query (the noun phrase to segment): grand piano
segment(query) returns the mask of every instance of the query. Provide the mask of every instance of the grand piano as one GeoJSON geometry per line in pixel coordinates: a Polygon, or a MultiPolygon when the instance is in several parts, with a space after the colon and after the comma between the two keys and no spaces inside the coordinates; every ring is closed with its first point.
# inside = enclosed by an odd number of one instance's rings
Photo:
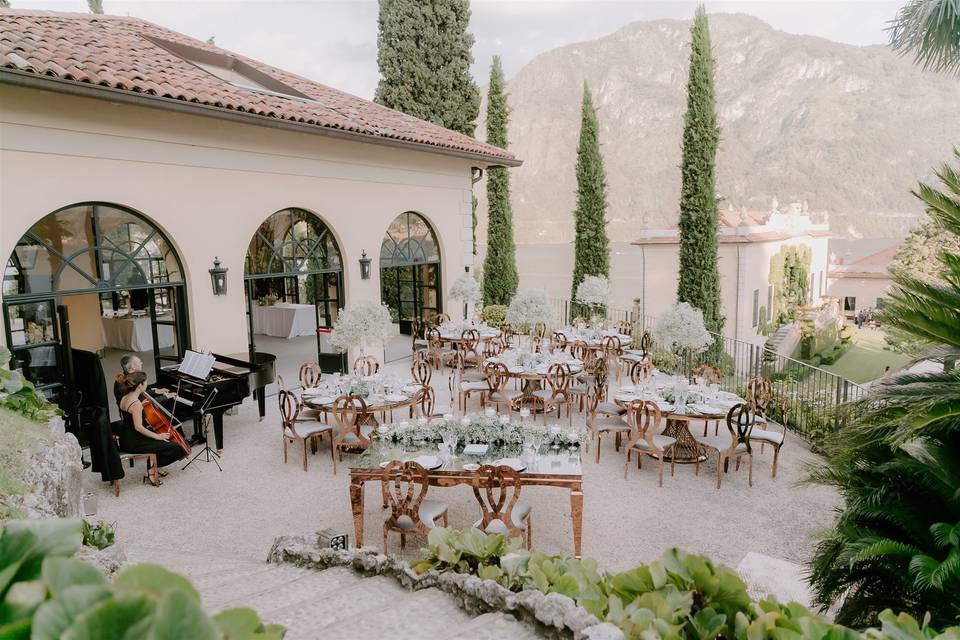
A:
{"type": "Polygon", "coordinates": [[[260,418],[265,416],[265,386],[275,380],[275,355],[257,352],[252,362],[248,354],[233,354],[229,356],[211,354],[215,359],[212,370],[205,380],[179,372],[179,363],[164,367],[158,373],[155,388],[162,388],[177,393],[173,413],[180,419],[192,418],[194,423],[194,438],[202,438],[201,410],[212,416],[217,451],[223,449],[223,414],[229,409],[240,404],[252,392],[256,395],[260,418]]]}

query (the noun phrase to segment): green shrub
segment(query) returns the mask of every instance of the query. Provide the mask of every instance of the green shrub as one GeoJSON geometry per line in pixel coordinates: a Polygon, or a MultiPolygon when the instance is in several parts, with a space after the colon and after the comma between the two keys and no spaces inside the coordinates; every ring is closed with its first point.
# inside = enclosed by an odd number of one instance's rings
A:
{"type": "Polygon", "coordinates": [[[83,520],[81,524],[82,545],[102,550],[113,545],[115,541],[115,532],[113,524],[102,522],[92,525],[87,521],[83,520]]]}
{"type": "Polygon", "coordinates": [[[431,530],[422,558],[411,563],[411,568],[420,573],[432,570],[465,573],[492,580],[513,591],[535,589],[544,593],[560,593],[569,597],[598,618],[621,627],[627,639],[700,640],[930,640],[937,637],[947,640],[960,639],[960,627],[954,627],[940,634],[905,614],[896,616],[888,610],[880,616],[881,627],[860,632],[837,625],[795,603],[781,604],[772,598],[759,602],[751,601],[744,584],[734,571],[722,565],[714,565],[708,558],[671,548],[654,562],[618,573],[609,573],[598,568],[595,561],[548,555],[523,549],[519,538],[508,540],[505,534],[487,535],[474,528],[457,531],[445,528],[431,530]]]}
{"type": "Polygon", "coordinates": [[[54,416],[63,415],[62,410],[54,404],[50,403],[42,393],[38,391],[32,383],[24,378],[20,372],[11,370],[7,368],[11,355],[10,351],[4,347],[0,346],[0,407],[6,407],[34,421],[45,422],[54,416]]]}
{"type": "Polygon", "coordinates": [[[82,540],[81,523],[77,520],[8,521],[0,536],[0,638],[12,640],[27,639],[35,640],[125,638],[212,640],[281,640],[286,632],[282,626],[262,624],[254,611],[244,608],[226,610],[212,617],[203,610],[199,595],[188,580],[159,566],[146,564],[131,566],[120,573],[112,584],[92,565],[70,558],[80,548],[82,540]]]}
{"type": "Polygon", "coordinates": [[[485,324],[494,327],[499,327],[506,322],[507,306],[495,304],[483,307],[481,314],[481,318],[485,324]]]}

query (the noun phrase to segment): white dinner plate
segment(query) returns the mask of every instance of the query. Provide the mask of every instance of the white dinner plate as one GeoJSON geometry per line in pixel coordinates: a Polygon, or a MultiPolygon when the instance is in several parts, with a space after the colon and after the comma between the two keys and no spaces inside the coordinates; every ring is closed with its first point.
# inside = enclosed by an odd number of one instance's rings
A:
{"type": "Polygon", "coordinates": [[[438,457],[429,455],[423,455],[415,458],[411,461],[416,462],[426,469],[431,470],[436,469],[443,465],[438,457]]]}
{"type": "Polygon", "coordinates": [[[496,466],[508,466],[519,472],[525,471],[526,467],[519,458],[503,458],[501,459],[495,460],[492,464],[496,466]]]}
{"type": "Polygon", "coordinates": [[[474,472],[479,470],[481,465],[474,463],[467,463],[462,466],[465,471],[474,472]]]}

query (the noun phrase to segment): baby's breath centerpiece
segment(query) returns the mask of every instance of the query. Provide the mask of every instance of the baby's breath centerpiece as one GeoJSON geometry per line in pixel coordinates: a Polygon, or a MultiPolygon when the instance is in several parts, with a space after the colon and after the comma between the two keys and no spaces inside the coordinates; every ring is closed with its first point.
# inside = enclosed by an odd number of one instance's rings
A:
{"type": "Polygon", "coordinates": [[[363,300],[348,304],[345,308],[340,311],[331,336],[331,345],[342,352],[346,351],[351,348],[359,348],[362,355],[368,346],[381,345],[394,333],[389,308],[375,301],[363,300]]]}
{"type": "Polygon", "coordinates": [[[608,279],[604,276],[586,275],[577,288],[575,301],[585,306],[590,310],[591,318],[591,323],[594,327],[599,326],[601,320],[600,316],[606,307],[609,293],[609,284],[608,279]]]}
{"type": "Polygon", "coordinates": [[[464,306],[464,320],[468,319],[468,306],[478,304],[482,299],[482,292],[479,284],[474,276],[470,274],[463,274],[451,287],[449,293],[449,297],[454,300],[459,300],[463,302],[464,306]]]}
{"type": "Polygon", "coordinates": [[[675,305],[662,314],[657,320],[651,334],[655,343],[681,357],[686,354],[700,353],[713,343],[713,337],[705,327],[702,311],[685,302],[681,302],[675,305]]]}
{"type": "Polygon", "coordinates": [[[525,289],[517,292],[512,299],[507,312],[506,320],[519,331],[525,329],[531,332],[537,323],[547,323],[553,318],[553,310],[550,304],[546,290],[542,289],[525,289]]]}

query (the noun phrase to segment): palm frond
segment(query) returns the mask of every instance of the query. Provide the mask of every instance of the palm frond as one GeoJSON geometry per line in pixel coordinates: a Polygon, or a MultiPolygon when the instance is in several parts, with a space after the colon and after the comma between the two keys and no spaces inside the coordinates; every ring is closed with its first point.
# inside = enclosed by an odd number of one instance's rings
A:
{"type": "Polygon", "coordinates": [[[889,28],[891,48],[903,55],[913,55],[916,64],[920,65],[923,69],[951,73],[960,72],[960,0],[910,0],[899,12],[889,28]]]}

